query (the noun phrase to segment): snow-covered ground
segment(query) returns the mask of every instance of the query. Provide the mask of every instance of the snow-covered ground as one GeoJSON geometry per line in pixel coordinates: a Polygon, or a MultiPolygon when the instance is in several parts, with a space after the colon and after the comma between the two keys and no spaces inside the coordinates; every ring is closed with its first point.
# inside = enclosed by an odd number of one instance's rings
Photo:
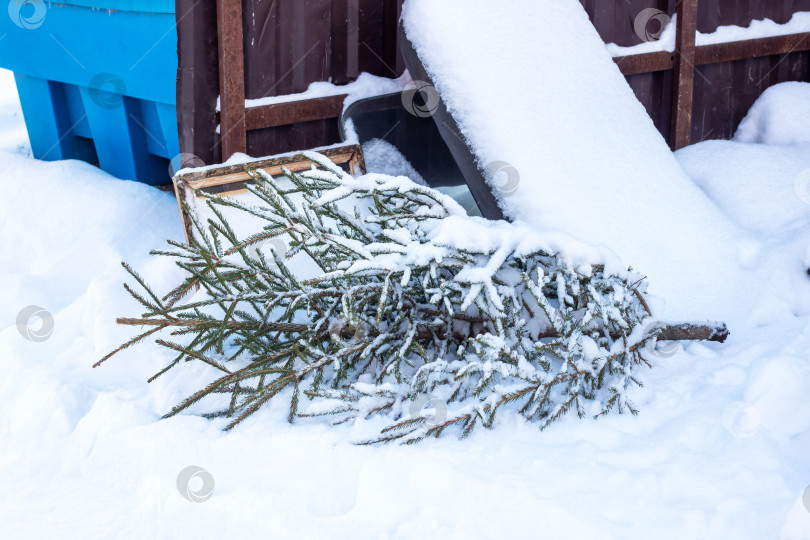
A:
{"type": "MultiPolygon", "coordinates": [[[[746,283],[730,317],[732,335],[725,345],[693,343],[644,374],[645,388],[633,391],[640,416],[608,416],[597,421],[566,418],[542,433],[516,416],[502,415],[494,432],[481,430],[463,442],[450,437],[413,446],[357,447],[352,426],[331,428],[317,422],[288,424],[283,404],[264,409],[226,435],[217,424],[188,414],[159,420],[169,408],[208,380],[206,371],[187,370],[186,380],[170,375],[147,386],[145,380],[169,360],[159,347],[147,344],[125,352],[94,371],[90,366],[133,331],[114,325],[114,318],[140,312],[120,285],[125,277],[119,261],[128,260],[149,281],[164,289],[178,279],[177,268],[146,254],[169,238],[182,238],[176,203],[170,195],[140,184],[115,179],[89,165],[73,161],[46,163],[32,159],[10,73],[0,70],[0,443],[0,534],[3,538],[59,536],[75,537],[482,538],[810,538],[810,512],[800,500],[810,481],[810,259],[810,148],[805,142],[775,145],[709,141],[677,152],[678,163],[733,226],[736,260],[716,282],[746,283]],[[18,314],[29,306],[40,306],[53,316],[53,333],[43,341],[35,323],[27,340],[17,327],[18,314]],[[191,465],[208,471],[191,479],[192,491],[213,478],[212,496],[204,502],[190,502],[177,490],[178,475],[191,465]]],[[[716,298],[695,298],[695,306],[712,305],[716,298]]],[[[777,98],[781,109],[790,113],[791,104],[777,98]]],[[[646,242],[656,231],[638,231],[646,242]]]]}

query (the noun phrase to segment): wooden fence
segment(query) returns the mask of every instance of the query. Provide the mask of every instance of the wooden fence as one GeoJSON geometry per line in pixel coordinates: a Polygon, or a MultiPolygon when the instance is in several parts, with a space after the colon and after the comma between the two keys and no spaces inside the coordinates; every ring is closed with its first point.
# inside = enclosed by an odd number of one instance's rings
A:
{"type": "Polygon", "coordinates": [[[260,156],[331,144],[339,141],[337,118],[342,110],[344,96],[246,108],[243,100],[304,92],[312,82],[325,81],[342,84],[354,81],[361,72],[392,78],[399,76],[405,68],[397,49],[396,34],[402,0],[229,0],[177,0],[179,70],[177,104],[181,152],[196,156],[206,163],[215,163],[238,151],[260,156]],[[220,95],[220,111],[215,110],[220,95]]]}
{"type": "MultiPolygon", "coordinates": [[[[805,33],[703,46],[695,46],[696,30],[709,33],[724,25],[747,26],[755,19],[769,18],[779,23],[786,23],[796,11],[810,10],[810,1],[734,2],[711,0],[683,0],[670,7],[677,13],[676,42],[675,52],[659,52],[614,58],[617,64],[674,150],[706,138],[730,138],[745,113],[764,90],[773,84],[793,80],[810,81],[810,33],[805,33]],[[656,78],[636,76],[656,73],[656,78]],[[667,102],[671,103],[671,114],[667,116],[667,102]],[[665,85],[672,85],[668,93],[665,85]]],[[[651,6],[649,2],[630,2],[625,7],[631,15],[651,6]]],[[[606,41],[620,41],[627,36],[610,35],[610,25],[603,25],[600,32],[606,41]]],[[[590,12],[594,21],[595,7],[590,12]]]]}
{"type": "MultiPolygon", "coordinates": [[[[344,96],[304,100],[246,108],[244,100],[302,92],[315,81],[349,82],[363,72],[395,78],[404,70],[397,44],[397,26],[402,0],[276,0],[270,3],[257,0],[177,0],[179,65],[177,101],[181,151],[198,157],[206,163],[216,163],[239,151],[258,156],[330,144],[338,141],[337,122],[344,96]],[[215,110],[219,95],[220,111],[215,110]]],[[[703,46],[695,46],[696,30],[707,34],[724,25],[748,26],[752,20],[767,18],[783,24],[797,11],[810,11],[810,0],[775,0],[771,2],[721,0],[580,0],[604,41],[631,46],[644,40],[636,31],[637,18],[644,9],[654,8],[669,15],[677,13],[676,52],[659,52],[614,58],[616,63],[661,132],[675,149],[708,138],[729,138],[752,103],[769,85],[792,80],[810,81],[810,33],[703,46]]]]}

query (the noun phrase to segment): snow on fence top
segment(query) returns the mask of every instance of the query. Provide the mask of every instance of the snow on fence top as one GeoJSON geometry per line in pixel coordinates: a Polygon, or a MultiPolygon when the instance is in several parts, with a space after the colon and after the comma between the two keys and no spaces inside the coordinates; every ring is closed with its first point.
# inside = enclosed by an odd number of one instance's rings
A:
{"type": "Polygon", "coordinates": [[[490,0],[408,0],[403,10],[404,30],[483,171],[494,162],[510,163],[516,178],[505,191],[499,174],[488,179],[506,217],[527,222],[542,230],[562,230],[590,243],[608,245],[628,263],[650,277],[651,291],[667,300],[666,317],[722,316],[717,299],[724,289],[731,299],[734,286],[722,277],[733,259],[735,229],[685,174],[628,85],[577,0],[515,0],[495,5],[490,0]]]}
{"type": "MultiPolygon", "coordinates": [[[[769,19],[753,20],[747,28],[735,25],[720,26],[714,32],[708,33],[696,32],[696,46],[700,46],[796,34],[810,31],[810,12],[796,12],[786,24],[779,24],[769,19]]],[[[620,46],[614,43],[610,43],[606,45],[609,52],[614,57],[663,51],[675,51],[677,16],[673,15],[670,21],[661,32],[659,39],[647,41],[633,46],[620,46]]]]}

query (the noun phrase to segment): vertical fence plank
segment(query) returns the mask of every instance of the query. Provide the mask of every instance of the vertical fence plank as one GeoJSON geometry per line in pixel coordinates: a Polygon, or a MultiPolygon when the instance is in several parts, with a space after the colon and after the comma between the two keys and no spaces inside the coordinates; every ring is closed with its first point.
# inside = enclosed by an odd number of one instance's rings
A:
{"type": "Polygon", "coordinates": [[[675,67],[673,83],[673,111],[670,144],[674,151],[690,144],[693,102],[695,67],[695,46],[698,6],[698,0],[681,0],[677,9],[676,52],[675,67]]]}
{"type": "Polygon", "coordinates": [[[226,161],[231,155],[238,152],[246,153],[245,92],[242,20],[242,1],[224,0],[217,0],[217,21],[220,91],[220,129],[222,156],[222,161],[226,161]]]}

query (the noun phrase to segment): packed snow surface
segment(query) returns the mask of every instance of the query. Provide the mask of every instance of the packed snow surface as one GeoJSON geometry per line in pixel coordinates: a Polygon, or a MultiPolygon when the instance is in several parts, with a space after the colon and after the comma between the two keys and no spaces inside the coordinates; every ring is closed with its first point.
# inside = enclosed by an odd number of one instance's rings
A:
{"type": "Polygon", "coordinates": [[[500,190],[503,180],[491,179],[504,214],[543,230],[563,230],[591,243],[609,245],[626,262],[649,277],[651,293],[667,300],[660,314],[669,318],[728,318],[725,304],[704,301],[719,295],[734,301],[741,286],[727,270],[735,264],[740,240],[733,226],[683,171],[616,66],[578,0],[513,0],[493,10],[488,0],[408,0],[403,11],[406,32],[482,169],[495,162],[508,162],[520,175],[515,189],[500,190]]]}
{"type": "Polygon", "coordinates": [[[736,142],[775,144],[810,143],[810,86],[809,82],[789,82],[776,85],[767,89],[758,100],[741,123],[734,137],[736,142]]]}
{"type": "MultiPolygon", "coordinates": [[[[286,423],[287,407],[280,401],[223,434],[220,423],[188,414],[160,420],[175,403],[214,378],[211,372],[189,364],[183,377],[168,375],[147,386],[145,380],[172,359],[163,349],[147,342],[92,370],[91,365],[136,330],[114,324],[115,317],[137,315],[141,311],[121,286],[126,277],[118,261],[125,259],[162,293],[182,277],[171,262],[147,256],[148,250],[183,236],[173,196],[150,187],[114,178],[89,165],[74,161],[46,163],[32,159],[10,73],[0,70],[0,282],[0,534],[4,538],[217,537],[306,538],[502,538],[519,537],[621,539],[810,539],[810,513],[801,497],[810,483],[810,282],[805,272],[810,262],[810,150],[800,137],[781,146],[708,141],[679,151],[675,157],[696,184],[691,185],[657,142],[636,140],[628,134],[607,132],[597,141],[571,105],[571,126],[539,103],[534,104],[557,121],[549,123],[580,152],[573,154],[541,133],[523,132],[523,139],[540,138],[531,152],[524,178],[570,180],[566,168],[582,173],[581,161],[597,160],[605,165],[601,182],[571,179],[570,189],[594,189],[613,211],[577,214],[582,221],[608,216],[603,226],[632,234],[632,241],[655,248],[652,256],[671,260],[670,274],[688,272],[695,256],[724,271],[714,276],[718,290],[678,292],[697,306],[691,316],[700,317],[702,307],[725,303],[723,284],[744,281],[740,302],[721,307],[734,318],[727,344],[692,343],[642,376],[646,387],[632,391],[640,416],[608,416],[597,421],[566,418],[542,433],[516,416],[503,413],[494,431],[479,431],[463,442],[451,436],[413,446],[358,447],[350,444],[361,436],[353,425],[331,428],[320,422],[286,423]],[[662,202],[654,199],[658,183],[683,212],[679,226],[690,230],[706,223],[721,227],[713,232],[739,252],[732,262],[724,254],[699,243],[686,246],[662,202]],[[611,195],[623,190],[605,163],[604,145],[642,167],[650,189],[626,200],[611,195]],[[215,482],[206,502],[189,502],[177,489],[178,478],[189,465],[202,467],[215,482]],[[40,306],[53,316],[53,332],[42,342],[22,337],[40,326],[17,328],[16,318],[27,306],[40,306]],[[638,223],[639,202],[653,204],[662,217],[638,223]],[[557,167],[551,149],[564,153],[557,167]],[[576,128],[586,145],[573,140],[576,128]]],[[[594,66],[609,81],[600,88],[617,105],[627,105],[626,95],[601,65],[594,66]]],[[[565,211],[570,201],[562,183],[542,190],[565,211]]],[[[553,8],[540,1],[552,19],[568,14],[575,23],[582,17],[570,7],[553,8]]],[[[591,37],[571,30],[585,45],[567,58],[572,62],[594,46],[591,37]]],[[[647,137],[651,132],[629,107],[626,122],[647,137]]],[[[585,91],[569,96],[579,107],[590,108],[585,91]]],[[[554,201],[537,198],[537,213],[547,211],[554,201]]],[[[195,492],[206,484],[201,474],[188,484],[195,492]]],[[[552,30],[541,16],[533,33],[552,30]]],[[[509,148],[494,140],[495,151],[509,148]]],[[[612,238],[626,248],[626,238],[612,238]]],[[[626,264],[643,265],[627,256],[626,264]]]]}
{"type": "MultiPolygon", "coordinates": [[[[418,184],[427,185],[427,183],[408,161],[406,157],[393,145],[382,139],[374,139],[362,144],[367,170],[392,176],[405,176],[418,184]]],[[[438,191],[450,196],[460,203],[469,216],[481,216],[480,212],[466,184],[457,186],[445,186],[437,188],[438,191]]]]}
{"type": "Polygon", "coordinates": [[[363,144],[363,152],[366,157],[366,166],[369,171],[394,176],[406,176],[418,184],[423,185],[428,185],[421,176],[408,161],[404,155],[393,144],[381,139],[374,139],[363,144]]]}

